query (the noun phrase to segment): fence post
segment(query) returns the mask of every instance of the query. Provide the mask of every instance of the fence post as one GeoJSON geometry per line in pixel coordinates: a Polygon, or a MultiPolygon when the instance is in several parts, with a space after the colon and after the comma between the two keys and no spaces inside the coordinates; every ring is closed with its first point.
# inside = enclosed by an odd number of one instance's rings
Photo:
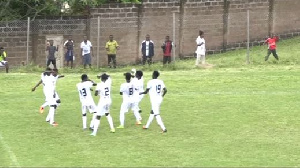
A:
{"type": "Polygon", "coordinates": [[[97,68],[99,68],[99,56],[100,52],[99,54],[100,50],[100,16],[98,16],[98,20],[97,31],[97,68]]]}
{"type": "Polygon", "coordinates": [[[176,48],[176,32],[175,34],[176,28],[176,14],[177,13],[173,12],[173,42],[174,46],[171,46],[174,48],[172,49],[173,55],[173,61],[175,64],[176,50],[175,52],[176,48]]]}
{"type": "Polygon", "coordinates": [[[26,65],[28,65],[29,61],[29,42],[30,38],[29,40],[30,28],[30,17],[28,17],[27,22],[27,34],[26,49],[26,65]]]}
{"type": "Polygon", "coordinates": [[[248,65],[250,63],[250,59],[249,56],[250,58],[249,54],[250,50],[249,52],[250,48],[249,44],[250,42],[250,13],[248,8],[247,13],[247,54],[246,61],[248,65]]]}

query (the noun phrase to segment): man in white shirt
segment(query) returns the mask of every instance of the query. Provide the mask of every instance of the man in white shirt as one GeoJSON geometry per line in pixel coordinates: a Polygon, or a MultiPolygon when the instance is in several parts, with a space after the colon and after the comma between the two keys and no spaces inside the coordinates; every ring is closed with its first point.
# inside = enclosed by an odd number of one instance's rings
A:
{"type": "Polygon", "coordinates": [[[92,87],[97,85],[97,84],[90,80],[89,80],[87,75],[85,74],[84,73],[81,77],[82,81],[76,85],[78,90],[79,94],[80,101],[82,105],[82,116],[83,126],[83,130],[86,130],[87,126],[87,120],[86,111],[89,110],[89,112],[94,114],[94,115],[90,124],[90,128],[92,129],[94,125],[94,116],[96,116],[96,106],[92,97],[91,90],[92,87]]]}
{"type": "Polygon", "coordinates": [[[101,117],[105,115],[107,119],[110,126],[110,132],[114,133],[115,131],[115,129],[113,125],[113,120],[109,112],[112,101],[111,98],[111,85],[112,81],[110,77],[110,76],[105,73],[104,73],[101,75],[96,76],[101,79],[101,82],[98,84],[96,89],[95,96],[100,96],[97,109],[97,116],[96,116],[94,129],[92,134],[90,135],[95,136],[96,136],[98,128],[99,128],[100,122],[101,117]]]}
{"type": "Polygon", "coordinates": [[[125,112],[126,114],[129,110],[130,109],[133,111],[136,118],[136,123],[137,125],[141,125],[141,118],[139,113],[138,110],[135,98],[136,87],[135,86],[131,81],[132,76],[131,75],[130,73],[126,73],[124,74],[126,82],[121,84],[120,91],[120,95],[124,96],[123,97],[123,100],[120,111],[120,126],[116,128],[124,128],[125,118],[125,112]]]}
{"type": "Polygon", "coordinates": [[[87,36],[84,36],[84,40],[85,41],[81,42],[80,48],[81,46],[81,51],[83,58],[84,69],[85,67],[86,69],[86,65],[89,65],[90,69],[91,67],[91,57],[93,53],[93,48],[91,43],[88,39],[87,41],[87,36]]]}
{"type": "Polygon", "coordinates": [[[205,45],[204,32],[200,30],[199,33],[199,35],[196,40],[197,46],[196,55],[197,53],[196,64],[194,65],[198,66],[200,61],[201,61],[201,64],[205,64],[205,54],[206,50],[205,45]]]}
{"type": "Polygon", "coordinates": [[[150,99],[151,103],[152,110],[151,110],[149,118],[146,125],[143,126],[143,129],[148,129],[151,123],[155,116],[158,124],[161,128],[162,129],[162,133],[166,133],[167,131],[167,130],[164,125],[160,115],[160,106],[163,100],[164,95],[167,93],[167,90],[163,81],[159,79],[157,79],[159,75],[159,73],[158,71],[154,71],[152,77],[153,79],[147,82],[147,88],[144,92],[138,93],[141,94],[146,94],[149,92],[150,99]]]}

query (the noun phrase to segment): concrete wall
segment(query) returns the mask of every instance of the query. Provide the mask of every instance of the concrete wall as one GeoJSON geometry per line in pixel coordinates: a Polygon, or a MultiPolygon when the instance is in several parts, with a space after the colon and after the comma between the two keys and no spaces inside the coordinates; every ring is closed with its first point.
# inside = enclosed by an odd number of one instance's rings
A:
{"type": "MultiPolygon", "coordinates": [[[[300,13],[300,5],[299,0],[143,0],[143,4],[110,4],[104,5],[91,9],[89,17],[78,17],[40,18],[32,21],[31,25],[29,43],[29,60],[44,66],[46,56],[45,49],[45,45],[47,38],[64,39],[56,42],[62,47],[62,43],[67,39],[70,34],[75,42],[76,64],[81,65],[80,43],[84,35],[87,35],[94,47],[93,65],[97,64],[96,56],[99,55],[99,65],[103,66],[107,66],[107,58],[105,48],[105,44],[110,34],[114,35],[120,46],[117,56],[117,60],[118,64],[123,64],[136,63],[140,61],[141,54],[140,49],[141,42],[145,39],[145,35],[149,34],[155,45],[155,55],[154,60],[162,60],[162,51],[160,47],[166,35],[169,35],[173,40],[173,14],[175,11],[175,31],[176,57],[192,55],[196,48],[195,41],[200,29],[204,31],[208,53],[211,54],[245,47],[247,35],[247,9],[250,9],[250,31],[251,45],[258,45],[268,34],[272,32],[280,34],[281,38],[288,38],[299,35],[300,31],[300,21],[299,17],[300,13]],[[97,43],[98,39],[98,30],[100,30],[99,41],[99,48],[97,43]],[[100,29],[98,29],[98,17],[100,20],[100,29]]],[[[0,46],[4,46],[8,53],[8,60],[13,65],[20,65],[22,61],[26,61],[26,39],[27,21],[18,22],[0,23],[0,46]]],[[[63,50],[59,54],[63,57],[63,50]]]]}

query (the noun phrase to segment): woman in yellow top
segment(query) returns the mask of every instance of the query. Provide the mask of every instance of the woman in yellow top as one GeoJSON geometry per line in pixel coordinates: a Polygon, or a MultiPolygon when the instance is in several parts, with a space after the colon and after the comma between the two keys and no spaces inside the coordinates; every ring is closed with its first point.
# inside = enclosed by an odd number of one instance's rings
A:
{"type": "Polygon", "coordinates": [[[109,41],[107,42],[105,47],[107,52],[108,58],[108,67],[111,68],[111,60],[113,63],[113,67],[116,68],[116,55],[118,48],[119,50],[119,46],[117,42],[118,41],[113,40],[113,35],[110,35],[109,37],[109,41]]]}
{"type": "Polygon", "coordinates": [[[6,73],[8,73],[9,68],[8,63],[6,60],[7,55],[3,47],[0,47],[0,67],[6,66],[5,67],[6,69],[6,73]]]}

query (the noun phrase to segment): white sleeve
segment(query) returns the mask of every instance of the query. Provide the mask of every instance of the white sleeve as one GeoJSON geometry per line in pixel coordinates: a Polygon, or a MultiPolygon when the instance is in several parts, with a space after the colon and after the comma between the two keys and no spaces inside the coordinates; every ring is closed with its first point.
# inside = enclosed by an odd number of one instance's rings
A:
{"type": "Polygon", "coordinates": [[[161,83],[161,88],[165,88],[165,85],[163,81],[161,83]]]}
{"type": "Polygon", "coordinates": [[[83,41],[80,45],[80,48],[83,48],[83,41]]]}
{"type": "Polygon", "coordinates": [[[199,36],[196,40],[197,45],[199,45],[201,42],[201,40],[199,36]]]}
{"type": "Polygon", "coordinates": [[[151,79],[147,84],[147,89],[151,89],[152,85],[151,79]]]}
{"type": "Polygon", "coordinates": [[[121,84],[120,88],[120,92],[124,92],[125,88],[124,90],[124,84],[121,84]]]}
{"type": "Polygon", "coordinates": [[[101,84],[99,84],[101,83],[97,84],[96,89],[96,91],[100,91],[101,88],[100,87],[101,84]]]}
{"type": "Polygon", "coordinates": [[[92,44],[89,40],[89,46],[92,47],[92,44]]]}
{"type": "Polygon", "coordinates": [[[68,40],[64,42],[64,46],[67,44],[68,40]]]}

